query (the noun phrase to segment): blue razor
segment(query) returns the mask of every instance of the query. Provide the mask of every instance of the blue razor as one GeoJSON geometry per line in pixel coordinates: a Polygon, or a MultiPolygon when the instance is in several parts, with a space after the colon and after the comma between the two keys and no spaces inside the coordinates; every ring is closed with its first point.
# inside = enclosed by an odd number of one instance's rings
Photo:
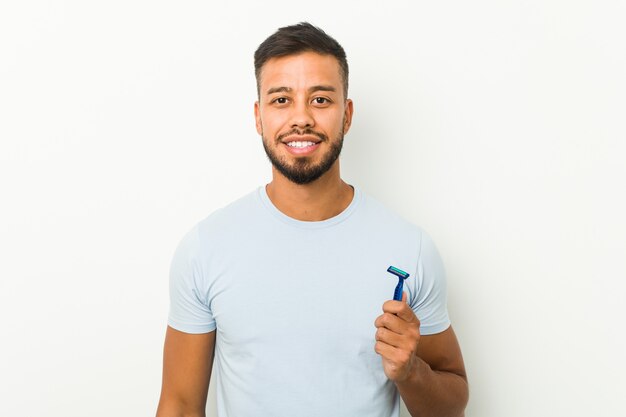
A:
{"type": "Polygon", "coordinates": [[[399,280],[394,292],[393,300],[400,301],[402,300],[403,284],[404,280],[409,277],[409,274],[393,266],[389,266],[387,272],[397,276],[399,280]]]}

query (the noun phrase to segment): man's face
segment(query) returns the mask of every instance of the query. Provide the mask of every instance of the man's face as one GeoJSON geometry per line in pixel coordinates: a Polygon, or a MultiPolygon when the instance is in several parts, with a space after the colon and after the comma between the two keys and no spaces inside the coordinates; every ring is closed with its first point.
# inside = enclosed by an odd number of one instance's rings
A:
{"type": "Polygon", "coordinates": [[[305,52],[295,55],[270,59],[262,67],[259,82],[259,101],[255,103],[255,115],[257,132],[262,136],[265,150],[275,169],[291,181],[300,184],[306,184],[316,180],[333,167],[337,166],[337,159],[340,153],[344,135],[349,130],[352,114],[352,101],[344,98],[343,85],[338,61],[332,55],[322,55],[312,52],[305,52]]]}

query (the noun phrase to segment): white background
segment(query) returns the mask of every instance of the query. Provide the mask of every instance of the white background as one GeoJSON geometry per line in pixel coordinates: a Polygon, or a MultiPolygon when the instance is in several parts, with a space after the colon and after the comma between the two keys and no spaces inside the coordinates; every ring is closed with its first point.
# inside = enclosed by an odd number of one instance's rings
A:
{"type": "MultiPolygon", "coordinates": [[[[472,388],[467,417],[622,416],[626,349],[623,333],[626,263],[625,222],[626,6],[622,1],[579,1],[299,2],[102,1],[4,1],[0,7],[0,415],[8,417],[154,416],[160,388],[162,346],[168,308],[167,276],[172,253],[182,235],[207,214],[270,180],[270,170],[253,124],[254,83],[252,54],[262,40],[280,26],[308,19],[342,42],[349,58],[355,118],[341,157],[344,177],[430,232],[439,248],[448,271],[450,313],[462,346],[472,388]]],[[[208,408],[213,416],[213,396],[208,408]]]]}

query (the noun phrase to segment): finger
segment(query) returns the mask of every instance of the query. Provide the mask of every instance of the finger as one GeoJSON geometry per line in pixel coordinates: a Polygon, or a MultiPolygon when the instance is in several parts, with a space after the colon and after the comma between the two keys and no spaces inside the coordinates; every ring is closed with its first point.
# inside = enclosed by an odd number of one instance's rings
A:
{"type": "Polygon", "coordinates": [[[408,363],[411,357],[411,353],[397,348],[380,341],[375,344],[374,348],[375,352],[382,356],[385,359],[395,364],[396,366],[408,363]]]}
{"type": "Polygon", "coordinates": [[[411,307],[407,303],[408,295],[406,291],[403,291],[402,298],[402,307],[400,311],[396,314],[401,318],[409,322],[419,321],[411,307]]]}
{"type": "Polygon", "coordinates": [[[418,326],[420,322],[415,313],[408,305],[409,304],[404,304],[404,308],[401,309],[397,314],[398,317],[403,320],[410,323],[418,323],[418,326]]]}
{"type": "Polygon", "coordinates": [[[391,300],[387,300],[389,301],[385,301],[382,307],[383,311],[386,312],[393,314],[397,314],[403,307],[405,305],[407,305],[401,301],[391,300]]]}
{"type": "Polygon", "coordinates": [[[386,343],[381,341],[377,341],[374,346],[374,349],[376,353],[380,355],[384,358],[390,360],[395,357],[396,351],[398,349],[386,343]]]}
{"type": "Polygon", "coordinates": [[[403,334],[408,333],[411,327],[415,327],[415,323],[410,323],[398,317],[396,314],[385,313],[378,317],[375,322],[375,326],[378,328],[386,328],[394,332],[399,334],[403,334]]]}
{"type": "Polygon", "coordinates": [[[406,291],[402,291],[402,299],[401,301],[395,300],[390,300],[386,301],[383,305],[383,311],[387,311],[397,315],[398,311],[402,309],[404,305],[407,305],[407,296],[408,298],[406,291]]]}
{"type": "Polygon", "coordinates": [[[381,327],[377,329],[375,336],[375,340],[382,342],[397,348],[405,348],[409,346],[409,344],[406,340],[405,341],[406,337],[399,334],[388,329],[384,327],[381,327]]]}
{"type": "Polygon", "coordinates": [[[415,322],[419,322],[415,314],[408,304],[406,303],[403,294],[403,301],[392,301],[394,300],[386,301],[383,305],[383,311],[386,313],[394,314],[405,321],[412,323],[415,322]]]}
{"type": "MultiPolygon", "coordinates": [[[[403,322],[400,329],[392,330],[387,327],[383,326],[378,327],[375,336],[375,340],[383,342],[406,351],[416,352],[419,344],[420,338],[419,326],[409,323],[403,322]]],[[[397,320],[401,322],[401,320],[394,316],[397,320]]]]}

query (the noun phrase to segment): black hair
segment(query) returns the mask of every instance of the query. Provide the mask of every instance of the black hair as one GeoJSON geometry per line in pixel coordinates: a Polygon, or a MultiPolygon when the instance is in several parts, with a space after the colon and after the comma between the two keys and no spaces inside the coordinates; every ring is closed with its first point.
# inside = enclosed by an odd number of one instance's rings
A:
{"type": "Polygon", "coordinates": [[[344,97],[347,97],[348,87],[348,77],[349,71],[345,52],[342,46],[333,38],[328,35],[322,30],[307,22],[302,22],[297,24],[280,28],[260,44],[254,54],[255,75],[257,84],[257,93],[260,93],[260,76],[263,65],[269,60],[273,58],[288,56],[310,51],[325,55],[331,55],[337,59],[340,67],[340,73],[343,83],[344,97]]]}

